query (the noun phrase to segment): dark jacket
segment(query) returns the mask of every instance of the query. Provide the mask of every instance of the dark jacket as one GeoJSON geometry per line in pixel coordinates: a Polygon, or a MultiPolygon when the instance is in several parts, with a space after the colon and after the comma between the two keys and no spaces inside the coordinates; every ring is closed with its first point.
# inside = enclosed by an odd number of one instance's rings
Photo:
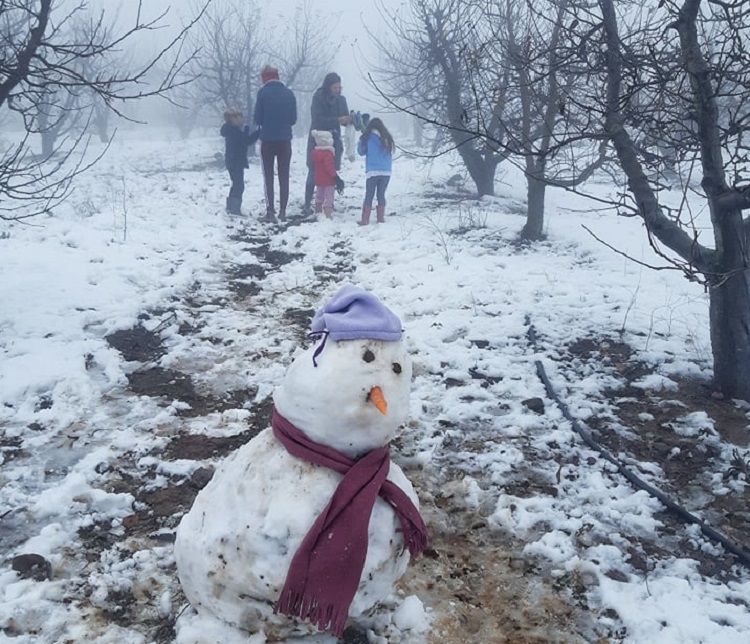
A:
{"type": "Polygon", "coordinates": [[[248,147],[256,142],[258,138],[258,132],[255,131],[251,133],[242,128],[225,122],[220,129],[221,136],[225,138],[225,159],[226,169],[231,170],[249,167],[247,156],[248,147]]]}
{"type": "MultiPolygon", "coordinates": [[[[336,165],[336,170],[340,169],[341,154],[343,149],[341,137],[341,127],[338,121],[339,116],[349,116],[349,111],[345,97],[341,95],[335,96],[321,86],[314,92],[311,103],[311,130],[326,130],[332,132],[333,136],[336,165]]],[[[311,152],[314,147],[314,139],[309,135],[307,149],[308,163],[311,167],[311,152]]]]}
{"type": "Polygon", "coordinates": [[[279,80],[270,80],[261,87],[257,94],[254,115],[254,122],[261,128],[260,139],[264,141],[283,141],[292,139],[292,126],[296,123],[297,117],[296,99],[294,93],[279,80]]]}

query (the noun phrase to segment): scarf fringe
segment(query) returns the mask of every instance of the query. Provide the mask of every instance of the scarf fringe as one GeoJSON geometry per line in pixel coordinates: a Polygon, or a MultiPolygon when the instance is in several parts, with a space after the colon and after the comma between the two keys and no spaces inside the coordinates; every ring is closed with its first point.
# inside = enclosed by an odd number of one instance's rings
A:
{"type": "Polygon", "coordinates": [[[413,528],[403,534],[405,548],[409,551],[410,555],[414,558],[418,557],[427,548],[427,536],[426,531],[413,528]]]}
{"type": "Polygon", "coordinates": [[[322,631],[328,630],[337,637],[342,637],[348,618],[348,607],[337,606],[331,603],[321,604],[316,597],[307,595],[302,591],[297,591],[285,588],[274,607],[274,614],[278,613],[308,621],[322,631]]]}

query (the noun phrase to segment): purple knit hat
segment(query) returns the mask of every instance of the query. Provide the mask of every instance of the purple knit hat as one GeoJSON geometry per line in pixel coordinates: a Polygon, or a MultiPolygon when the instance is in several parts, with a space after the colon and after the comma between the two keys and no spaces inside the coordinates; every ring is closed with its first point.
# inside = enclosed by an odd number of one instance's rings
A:
{"type": "Polygon", "coordinates": [[[333,340],[374,339],[389,341],[399,341],[403,335],[400,319],[373,295],[362,289],[351,284],[346,284],[340,288],[322,308],[316,312],[312,322],[312,334],[326,334],[333,340]]]}

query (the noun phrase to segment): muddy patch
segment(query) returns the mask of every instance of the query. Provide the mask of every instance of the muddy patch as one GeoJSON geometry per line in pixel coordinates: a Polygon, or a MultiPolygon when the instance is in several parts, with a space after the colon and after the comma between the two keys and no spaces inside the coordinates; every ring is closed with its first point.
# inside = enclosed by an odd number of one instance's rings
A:
{"type": "Polygon", "coordinates": [[[169,405],[174,401],[185,403],[188,407],[180,407],[177,411],[177,416],[184,417],[196,417],[215,412],[221,412],[231,409],[240,409],[246,407],[256,392],[247,389],[231,391],[221,396],[203,395],[196,390],[191,378],[186,374],[178,371],[156,367],[149,369],[137,371],[127,375],[130,388],[135,394],[154,397],[163,399],[165,405],[169,405]]]}
{"type": "Polygon", "coordinates": [[[121,353],[125,361],[132,362],[145,362],[154,360],[166,354],[159,332],[151,331],[139,324],[131,329],[120,330],[104,337],[107,343],[121,353]]]}

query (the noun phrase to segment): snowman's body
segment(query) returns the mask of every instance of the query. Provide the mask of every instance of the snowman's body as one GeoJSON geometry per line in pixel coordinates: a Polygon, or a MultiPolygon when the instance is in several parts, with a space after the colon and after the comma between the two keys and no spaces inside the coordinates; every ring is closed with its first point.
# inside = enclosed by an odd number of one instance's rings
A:
{"type": "MultiPolygon", "coordinates": [[[[268,428],[224,461],[178,527],[175,549],[179,577],[188,600],[199,611],[207,611],[236,626],[252,632],[264,631],[270,640],[318,630],[307,622],[275,614],[273,610],[285,581],[289,565],[305,535],[330,500],[342,478],[340,474],[291,455],[268,428]]],[[[313,367],[313,347],[294,361],[273,399],[278,412],[315,442],[328,445],[352,458],[388,443],[407,416],[411,366],[402,342],[355,340],[336,342],[329,340],[313,367]],[[387,413],[379,412],[369,398],[374,387],[380,388],[388,405],[387,413]]],[[[358,589],[349,609],[349,617],[356,618],[387,598],[407,567],[409,555],[404,546],[398,519],[390,505],[378,497],[371,513],[367,554],[358,589]]],[[[403,490],[418,508],[418,500],[410,483],[397,465],[391,463],[387,478],[403,490]]]]}

